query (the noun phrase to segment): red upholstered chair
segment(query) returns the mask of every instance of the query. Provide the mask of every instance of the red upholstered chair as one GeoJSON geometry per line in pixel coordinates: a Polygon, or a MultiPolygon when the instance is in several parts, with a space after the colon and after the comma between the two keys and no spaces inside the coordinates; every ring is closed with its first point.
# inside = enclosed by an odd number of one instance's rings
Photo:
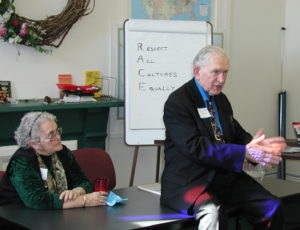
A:
{"type": "Polygon", "coordinates": [[[2,178],[5,172],[6,171],[0,171],[0,182],[2,178]]]}
{"type": "Polygon", "coordinates": [[[108,188],[110,191],[114,188],[116,184],[116,180],[115,171],[112,160],[107,152],[101,149],[97,148],[82,148],[84,149],[73,150],[73,153],[79,165],[82,169],[86,176],[90,181],[92,184],[96,178],[99,177],[105,177],[109,179],[108,188]]]}

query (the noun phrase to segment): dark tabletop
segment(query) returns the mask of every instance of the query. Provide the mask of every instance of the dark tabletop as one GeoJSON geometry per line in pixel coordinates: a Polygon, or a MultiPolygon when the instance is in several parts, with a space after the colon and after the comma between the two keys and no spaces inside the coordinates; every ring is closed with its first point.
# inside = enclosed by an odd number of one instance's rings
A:
{"type": "MultiPolygon", "coordinates": [[[[30,209],[17,205],[0,206],[0,216],[5,219],[30,229],[43,230],[63,230],[70,229],[75,230],[79,229],[90,230],[90,229],[107,230],[140,229],[140,226],[134,223],[141,221],[155,221],[159,220],[166,221],[172,219],[180,219],[172,223],[172,229],[178,229],[183,225],[189,224],[194,221],[193,217],[188,216],[181,214],[161,205],[160,204],[159,196],[151,193],[139,190],[135,187],[114,190],[114,192],[123,198],[128,198],[128,200],[122,204],[118,204],[112,207],[105,206],[99,207],[81,208],[62,210],[36,210],[30,209]]],[[[147,229],[167,229],[170,227],[170,223],[162,223],[147,229]]]]}
{"type": "MultiPolygon", "coordinates": [[[[18,205],[8,205],[0,206],[0,217],[9,221],[16,223],[29,229],[44,230],[62,230],[69,229],[76,230],[82,229],[86,230],[95,229],[101,230],[154,229],[179,229],[184,226],[195,224],[194,217],[181,214],[160,204],[159,196],[151,193],[140,190],[134,187],[124,188],[114,190],[115,193],[123,198],[128,198],[128,201],[111,207],[105,206],[99,207],[81,208],[62,210],[34,210],[18,205]],[[140,227],[136,222],[147,222],[151,222],[149,227],[140,227]],[[164,221],[156,223],[151,221],[164,221]],[[165,222],[171,220],[171,222],[165,222]]],[[[275,195],[284,199],[299,195],[300,191],[300,183],[277,179],[275,178],[265,177],[262,182],[263,186],[275,195]]]]}

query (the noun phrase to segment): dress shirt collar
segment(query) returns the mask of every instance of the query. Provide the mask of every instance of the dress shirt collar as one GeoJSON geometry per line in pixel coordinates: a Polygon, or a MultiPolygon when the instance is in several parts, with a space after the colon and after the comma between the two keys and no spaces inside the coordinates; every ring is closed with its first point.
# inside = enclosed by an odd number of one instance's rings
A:
{"type": "Polygon", "coordinates": [[[207,106],[207,102],[209,98],[209,95],[200,84],[196,79],[194,76],[194,80],[197,86],[198,90],[200,93],[204,102],[205,102],[206,107],[207,106]]]}

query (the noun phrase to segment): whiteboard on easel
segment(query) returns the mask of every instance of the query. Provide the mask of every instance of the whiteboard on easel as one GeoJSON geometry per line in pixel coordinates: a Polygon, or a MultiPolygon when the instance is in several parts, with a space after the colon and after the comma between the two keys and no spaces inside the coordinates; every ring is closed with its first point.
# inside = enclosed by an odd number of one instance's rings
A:
{"type": "Polygon", "coordinates": [[[125,44],[124,42],[125,64],[125,142],[129,145],[153,145],[155,140],[165,140],[165,130],[163,122],[163,108],[168,95],[193,77],[192,70],[192,62],[198,51],[205,46],[211,44],[212,38],[212,28],[210,23],[203,21],[190,21],[158,20],[131,19],[124,21],[125,44]]]}

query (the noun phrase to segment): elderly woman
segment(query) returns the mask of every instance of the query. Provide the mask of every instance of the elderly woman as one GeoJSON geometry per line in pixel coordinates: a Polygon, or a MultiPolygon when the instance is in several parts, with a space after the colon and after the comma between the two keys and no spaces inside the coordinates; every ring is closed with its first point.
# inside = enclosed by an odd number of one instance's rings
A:
{"type": "Polygon", "coordinates": [[[63,209],[81,207],[106,205],[107,192],[92,192],[93,188],[90,182],[86,178],[76,161],[71,151],[61,143],[61,128],[57,127],[55,115],[45,112],[28,112],[22,119],[20,124],[15,133],[15,139],[20,147],[13,155],[9,163],[5,174],[0,185],[0,204],[22,202],[29,208],[40,209],[63,209]]]}

